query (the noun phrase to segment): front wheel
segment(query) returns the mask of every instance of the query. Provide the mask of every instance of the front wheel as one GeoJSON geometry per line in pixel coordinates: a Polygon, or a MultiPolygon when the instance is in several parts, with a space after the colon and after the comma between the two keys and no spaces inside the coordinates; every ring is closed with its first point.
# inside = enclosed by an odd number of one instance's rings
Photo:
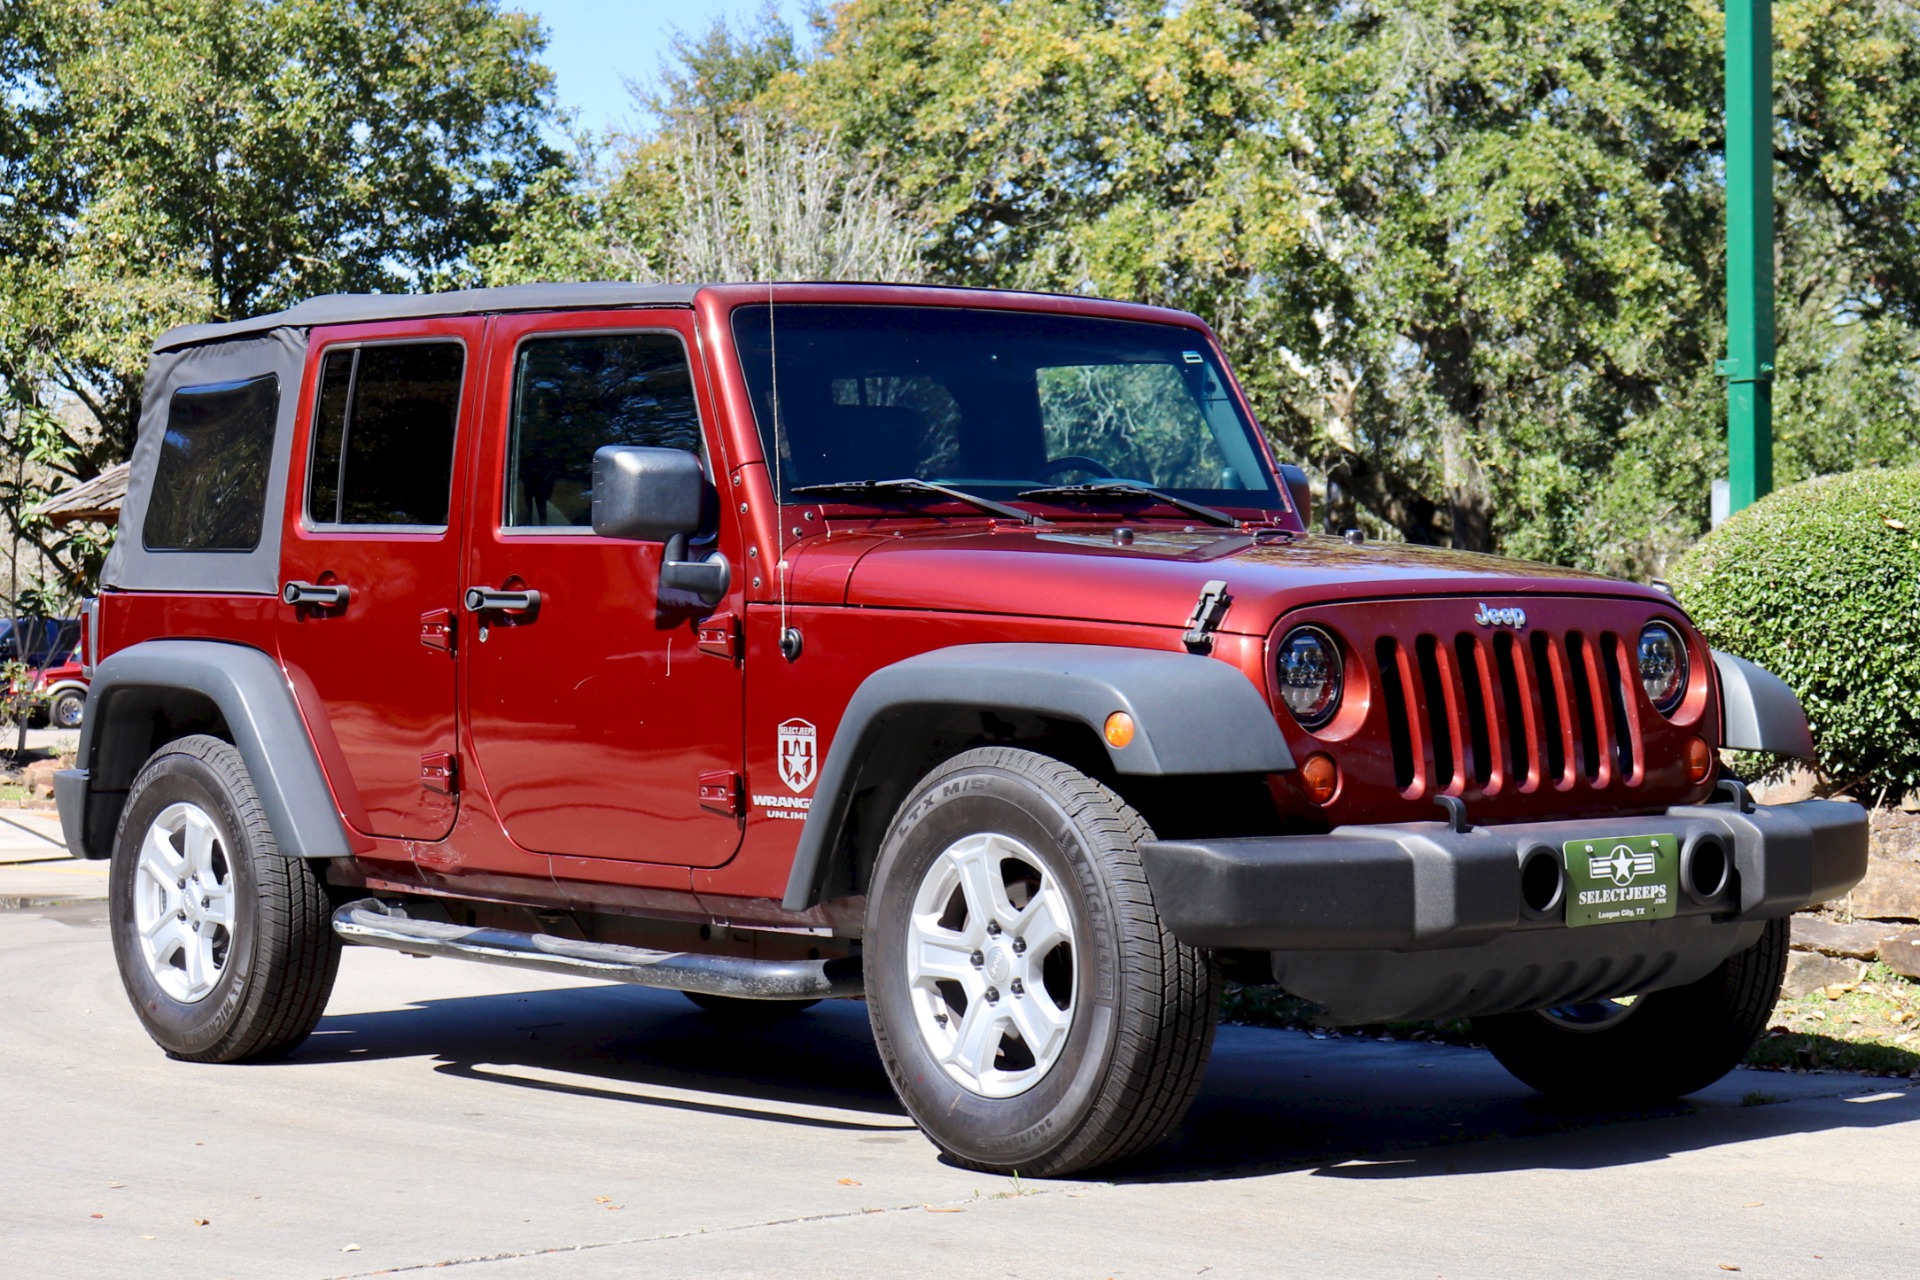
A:
{"type": "Polygon", "coordinates": [[[1542,1010],[1474,1018],[1474,1032],[1513,1075],[1542,1093],[1566,1103],[1599,1108],[1644,1105],[1672,1100],[1715,1083],[1739,1064],[1767,1024],[1784,978],[1790,925],[1784,918],[1767,922],[1759,939],[1695,983],[1626,999],[1577,1002],[1542,1010]]]}
{"type": "Polygon", "coordinates": [[[340,950],[322,881],[313,864],[280,854],[243,761],[234,746],[209,736],[192,736],[169,743],[147,761],[133,783],[118,826],[110,871],[109,920],[119,969],[131,1002],[150,1036],[172,1056],[202,1062],[238,1062],[282,1055],[304,1040],[320,1018],[337,972],[340,950]]]}
{"type": "Polygon", "coordinates": [[[1159,1141],[1181,1118],[1197,1092],[1211,1046],[1220,1000],[1219,973],[1208,954],[1180,943],[1162,926],[1137,851],[1153,835],[1139,815],[1102,784],[1057,760],[1010,748],[987,748],[960,754],[924,778],[901,807],[884,842],[870,887],[864,946],[867,1001],[882,1061],[906,1108],[934,1143],[959,1164],[988,1171],[1057,1177],[1118,1160],[1159,1141]]]}

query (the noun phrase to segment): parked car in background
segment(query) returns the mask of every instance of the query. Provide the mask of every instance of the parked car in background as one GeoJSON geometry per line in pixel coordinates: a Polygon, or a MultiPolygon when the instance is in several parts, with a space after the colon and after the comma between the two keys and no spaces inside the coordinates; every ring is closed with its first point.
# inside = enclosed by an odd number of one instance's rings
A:
{"type": "Polygon", "coordinates": [[[36,691],[40,705],[33,719],[57,729],[72,730],[82,726],[89,682],[84,673],[80,655],[76,650],[61,664],[40,670],[36,683],[36,691]]]}
{"type": "Polygon", "coordinates": [[[32,618],[24,619],[0,618],[0,662],[23,661],[30,667],[42,668],[63,663],[73,654],[79,642],[80,630],[79,620],[74,618],[32,618]],[[20,640],[23,635],[27,639],[23,654],[20,640]]]}

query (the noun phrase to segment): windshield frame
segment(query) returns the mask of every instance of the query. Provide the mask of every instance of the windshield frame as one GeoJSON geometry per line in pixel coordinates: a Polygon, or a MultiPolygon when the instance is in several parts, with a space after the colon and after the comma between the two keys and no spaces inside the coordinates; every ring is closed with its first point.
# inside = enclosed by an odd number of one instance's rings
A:
{"type": "MultiPolygon", "coordinates": [[[[765,328],[770,304],[777,319],[798,312],[909,312],[929,327],[928,342],[936,340],[940,313],[995,314],[1015,326],[1038,330],[1034,338],[1098,350],[1105,339],[1121,355],[1127,331],[1137,331],[1135,351],[1166,351],[1168,359],[1092,361],[1096,364],[1205,365],[1208,390],[1195,393],[1196,426],[1212,433],[1208,444],[1249,488],[1197,488],[1164,483],[1151,486],[1204,506],[1223,509],[1254,524],[1300,522],[1268,442],[1209,330],[1198,320],[1181,313],[1101,300],[1034,295],[1027,306],[1005,304],[1028,296],[896,286],[785,286],[763,292],[732,286],[722,321],[747,418],[741,435],[752,439],[783,504],[897,510],[910,504],[916,516],[946,515],[923,500],[905,504],[885,494],[807,498],[793,490],[828,481],[782,468],[770,419],[769,345],[777,359],[783,429],[791,420],[785,388],[790,377],[804,387],[807,365],[796,369],[778,341],[806,337],[782,324],[769,344],[765,328]],[[1084,338],[1071,330],[1085,324],[1084,338]]],[[[1066,478],[921,475],[918,464],[911,469],[834,477],[837,482],[913,477],[1070,520],[1191,520],[1191,516],[1155,502],[1080,504],[1067,499],[1022,499],[1021,491],[1057,487],[1066,478]]],[[[979,519],[982,514],[955,502],[948,508],[979,519]]],[[[877,368],[866,377],[908,377],[877,368]]],[[[989,330],[963,340],[992,340],[989,330]]],[[[1039,363],[1035,370],[1073,366],[1039,363]]],[[[937,355],[927,367],[939,369],[937,355]]],[[[1008,342],[1024,340],[1016,331],[1008,342]]]]}

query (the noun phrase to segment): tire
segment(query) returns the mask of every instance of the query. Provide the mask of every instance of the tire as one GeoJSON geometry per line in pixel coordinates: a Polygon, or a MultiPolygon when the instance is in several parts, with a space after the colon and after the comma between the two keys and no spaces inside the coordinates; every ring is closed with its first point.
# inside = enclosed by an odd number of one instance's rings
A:
{"type": "Polygon", "coordinates": [[[726,1024],[741,1027],[757,1026],[782,1020],[821,1003],[816,999],[792,1000],[767,1000],[732,997],[690,992],[681,993],[704,1012],[726,1024]]]}
{"type": "Polygon", "coordinates": [[[331,927],[329,902],[317,867],[280,854],[245,766],[235,747],[212,737],[194,736],[172,741],[147,760],[133,783],[117,830],[110,873],[109,920],[120,973],[134,1009],[153,1040],[171,1056],[198,1062],[242,1062],[282,1056],[307,1038],[321,1016],[337,972],[341,947],[331,927]]]}
{"type": "Polygon", "coordinates": [[[55,729],[77,729],[83,724],[86,695],[79,691],[70,689],[61,692],[51,702],[48,712],[48,721],[55,729]]]}
{"type": "Polygon", "coordinates": [[[909,793],[883,843],[869,889],[863,952],[867,1002],[881,1060],[904,1106],[931,1140],[955,1163],[982,1171],[1061,1177],[1127,1157],[1157,1143],[1176,1125],[1195,1097],[1210,1051],[1221,999],[1220,975],[1209,953],[1179,943],[1161,923],[1137,850],[1153,834],[1141,817],[1105,786],[1061,762],[1023,750],[991,748],[965,752],[937,768],[909,793]]]}
{"type": "Polygon", "coordinates": [[[1713,1084],[1737,1066],[1767,1025],[1785,975],[1790,923],[1784,918],[1767,922],[1758,940],[1691,985],[1644,994],[1629,1004],[1602,1001],[1472,1019],[1475,1033],[1514,1076],[1545,1095],[1570,1104],[1596,1108],[1645,1105],[1670,1101],[1713,1084]]]}

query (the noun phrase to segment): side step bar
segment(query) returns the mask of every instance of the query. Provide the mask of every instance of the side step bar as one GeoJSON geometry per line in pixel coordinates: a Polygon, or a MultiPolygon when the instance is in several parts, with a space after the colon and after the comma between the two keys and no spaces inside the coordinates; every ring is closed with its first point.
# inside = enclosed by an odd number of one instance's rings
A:
{"type": "Polygon", "coordinates": [[[856,958],[825,960],[769,960],[654,950],[507,930],[413,919],[373,898],[342,905],[333,915],[333,929],[348,944],[382,947],[420,956],[443,956],[701,994],[749,999],[797,1000],[863,995],[860,961],[856,958]]]}

